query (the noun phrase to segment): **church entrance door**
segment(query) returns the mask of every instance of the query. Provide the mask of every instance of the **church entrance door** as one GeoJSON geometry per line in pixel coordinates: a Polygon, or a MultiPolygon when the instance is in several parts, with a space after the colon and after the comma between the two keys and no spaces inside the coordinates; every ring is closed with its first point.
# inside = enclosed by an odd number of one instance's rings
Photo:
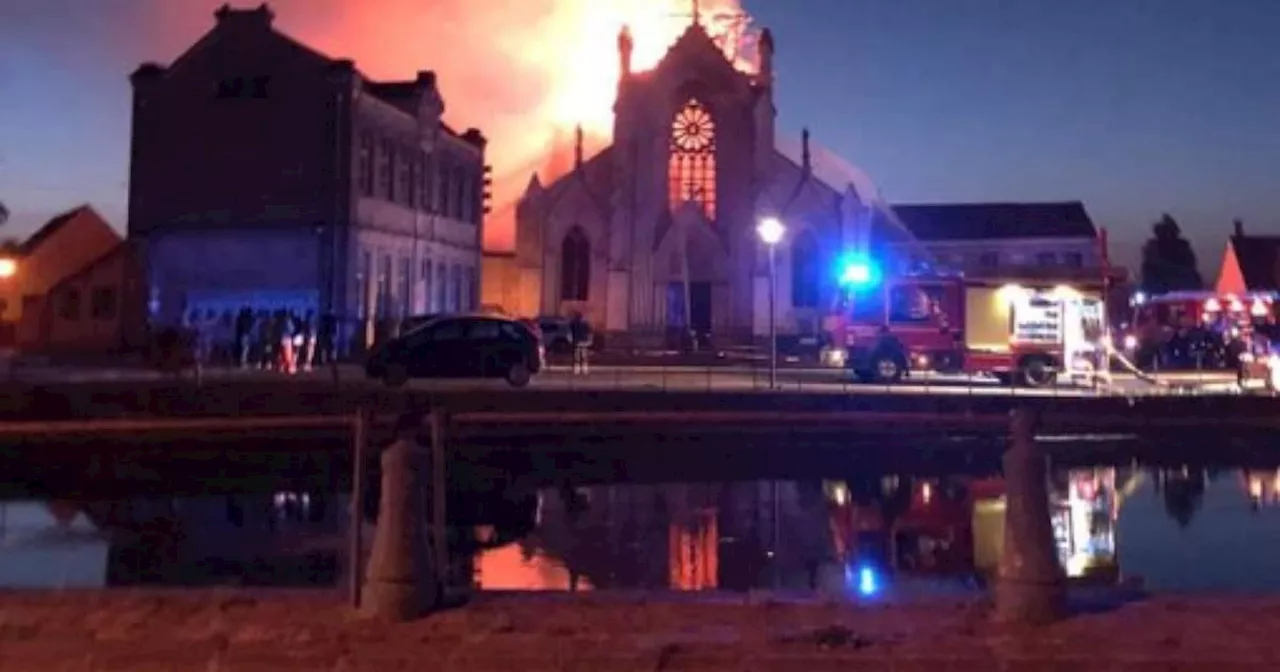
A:
{"type": "Polygon", "coordinates": [[[688,289],[688,313],[685,309],[685,284],[681,282],[672,282],[667,285],[667,317],[668,337],[676,342],[685,342],[691,330],[697,336],[700,347],[708,345],[712,323],[712,282],[690,282],[688,289]]]}
{"type": "Polygon", "coordinates": [[[700,340],[705,340],[711,331],[712,323],[712,285],[708,282],[691,282],[690,287],[690,317],[692,329],[697,333],[700,340]]]}

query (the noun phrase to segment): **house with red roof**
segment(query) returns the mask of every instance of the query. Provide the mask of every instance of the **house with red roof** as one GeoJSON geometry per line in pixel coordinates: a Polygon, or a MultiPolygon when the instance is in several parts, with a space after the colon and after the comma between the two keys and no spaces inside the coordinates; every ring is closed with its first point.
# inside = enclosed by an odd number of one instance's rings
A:
{"type": "Polygon", "coordinates": [[[52,306],[48,298],[67,280],[121,247],[124,239],[90,205],[82,205],[52,218],[17,247],[14,256],[17,268],[11,277],[0,279],[0,322],[5,326],[0,332],[7,336],[7,345],[23,351],[47,351],[50,324],[57,321],[56,315],[79,316],[80,312],[76,305],[52,306]]]}
{"type": "Polygon", "coordinates": [[[1247,292],[1280,291],[1280,236],[1268,236],[1246,235],[1243,225],[1238,219],[1234,224],[1234,234],[1228,239],[1215,288],[1220,294],[1242,294],[1247,292]]]}

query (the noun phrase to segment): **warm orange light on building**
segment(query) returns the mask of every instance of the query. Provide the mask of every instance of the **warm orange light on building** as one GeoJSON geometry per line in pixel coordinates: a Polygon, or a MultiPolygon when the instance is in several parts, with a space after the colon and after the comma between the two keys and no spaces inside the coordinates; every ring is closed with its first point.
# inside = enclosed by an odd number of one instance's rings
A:
{"type": "Polygon", "coordinates": [[[13,277],[17,272],[18,266],[16,260],[9,258],[0,258],[0,279],[5,279],[13,277]]]}

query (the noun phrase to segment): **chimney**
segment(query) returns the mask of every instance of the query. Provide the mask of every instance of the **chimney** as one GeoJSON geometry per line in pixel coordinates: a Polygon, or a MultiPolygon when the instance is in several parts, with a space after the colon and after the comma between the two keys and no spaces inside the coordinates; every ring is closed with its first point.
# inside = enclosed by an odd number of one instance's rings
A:
{"type": "Polygon", "coordinates": [[[1244,229],[1242,220],[1238,218],[1233,220],[1233,232],[1235,237],[1244,237],[1244,229]]]}
{"type": "Polygon", "coordinates": [[[239,26],[249,26],[261,28],[270,28],[274,19],[274,13],[266,3],[262,3],[259,7],[252,9],[235,9],[227,2],[216,10],[214,14],[218,25],[239,26]]]}
{"type": "Polygon", "coordinates": [[[165,74],[165,68],[157,63],[151,62],[147,62],[140,65],[130,76],[130,80],[134,87],[143,86],[147,83],[157,80],[165,74]]]}

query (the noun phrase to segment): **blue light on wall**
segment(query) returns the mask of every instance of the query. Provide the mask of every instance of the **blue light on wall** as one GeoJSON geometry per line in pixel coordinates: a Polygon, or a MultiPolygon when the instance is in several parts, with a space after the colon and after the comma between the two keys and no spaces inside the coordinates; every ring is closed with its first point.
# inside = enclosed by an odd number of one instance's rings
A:
{"type": "Polygon", "coordinates": [[[854,289],[866,287],[876,284],[880,277],[880,271],[873,261],[861,256],[850,256],[841,259],[838,269],[838,281],[841,286],[854,289]]]}

